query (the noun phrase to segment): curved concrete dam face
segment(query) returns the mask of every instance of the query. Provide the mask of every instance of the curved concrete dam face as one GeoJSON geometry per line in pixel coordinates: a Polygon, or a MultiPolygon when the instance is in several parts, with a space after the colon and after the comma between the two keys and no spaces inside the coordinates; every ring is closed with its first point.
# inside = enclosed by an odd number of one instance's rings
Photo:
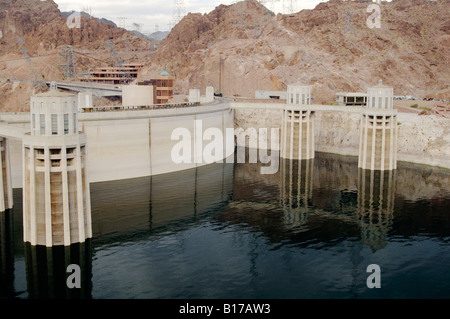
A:
{"type": "MultiPolygon", "coordinates": [[[[205,133],[210,129],[223,132],[222,149],[218,152],[223,160],[233,154],[235,146],[227,148],[225,131],[229,128],[234,129],[234,111],[230,109],[229,104],[219,104],[206,106],[161,110],[85,113],[79,114],[79,127],[87,136],[87,152],[88,176],[91,183],[134,178],[164,174],[189,169],[210,164],[202,158],[195,157],[199,149],[205,150],[210,142],[205,137],[205,133]],[[187,143],[185,150],[190,149],[189,160],[177,164],[172,155],[173,150],[180,142],[187,143]],[[177,130],[186,133],[182,135],[173,134],[177,130]]],[[[22,142],[18,140],[11,140],[10,148],[12,180],[13,188],[22,188],[22,142]]],[[[29,114],[11,115],[8,123],[29,128],[30,123],[29,114]]]]}

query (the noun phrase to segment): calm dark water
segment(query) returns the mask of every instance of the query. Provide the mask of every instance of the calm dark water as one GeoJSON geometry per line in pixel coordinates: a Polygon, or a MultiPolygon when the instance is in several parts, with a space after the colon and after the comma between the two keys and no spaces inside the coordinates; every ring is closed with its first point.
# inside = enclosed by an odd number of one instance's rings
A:
{"type": "Polygon", "coordinates": [[[216,164],[174,174],[91,185],[92,214],[94,238],[85,244],[50,249],[24,245],[22,239],[21,190],[14,190],[15,209],[1,216],[1,244],[0,297],[36,298],[257,298],[450,298],[450,172],[446,170],[403,163],[393,174],[357,170],[357,159],[318,153],[314,161],[281,162],[280,172],[274,175],[261,175],[258,164],[216,164]],[[82,272],[82,290],[70,290],[65,287],[66,267],[72,263],[80,264],[82,272]],[[367,289],[368,264],[378,264],[381,269],[381,289],[367,289]]]}

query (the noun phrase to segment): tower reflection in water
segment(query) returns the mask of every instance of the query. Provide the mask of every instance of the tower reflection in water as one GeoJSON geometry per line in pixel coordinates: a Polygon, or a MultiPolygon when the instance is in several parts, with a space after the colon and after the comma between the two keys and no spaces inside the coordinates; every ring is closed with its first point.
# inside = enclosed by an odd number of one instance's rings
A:
{"type": "MultiPolygon", "coordinates": [[[[282,160],[281,164],[280,185],[280,203],[282,208],[285,227],[294,228],[308,225],[308,217],[312,216],[330,219],[336,219],[353,225],[356,221],[360,229],[362,244],[369,247],[374,251],[381,249],[387,245],[387,235],[392,226],[393,220],[395,188],[396,170],[386,171],[379,171],[358,169],[357,192],[353,187],[351,179],[347,180],[346,176],[338,176],[334,179],[330,179],[329,171],[319,169],[314,173],[314,159],[310,160],[282,160]],[[323,184],[331,183],[335,187],[345,187],[341,191],[322,194],[318,188],[314,189],[313,181],[315,173],[318,180],[323,184]],[[339,202],[340,206],[333,206],[334,202],[339,202]]],[[[342,174],[351,174],[351,164],[341,166],[342,174]]]]}
{"type": "Polygon", "coordinates": [[[386,246],[386,236],[392,226],[394,206],[395,183],[396,177],[396,170],[386,171],[375,171],[359,169],[358,174],[358,219],[361,230],[361,239],[364,244],[370,247],[375,251],[381,249],[386,246]]]}
{"type": "Polygon", "coordinates": [[[285,224],[294,227],[301,226],[307,222],[308,210],[312,205],[313,179],[314,163],[314,159],[304,160],[293,160],[281,159],[281,177],[280,196],[281,206],[283,210],[285,224]]]}
{"type": "Polygon", "coordinates": [[[6,212],[0,213],[0,298],[6,298],[10,296],[14,295],[14,253],[13,230],[13,210],[7,210],[6,212]]]}
{"type": "Polygon", "coordinates": [[[34,299],[87,299],[91,298],[92,288],[92,258],[91,241],[87,240],[85,243],[68,246],[56,246],[49,248],[42,246],[32,246],[28,243],[25,243],[25,257],[28,297],[34,299]],[[70,289],[67,284],[67,280],[73,271],[66,272],[69,265],[78,265],[80,268],[80,288],[76,288],[70,289]]]}

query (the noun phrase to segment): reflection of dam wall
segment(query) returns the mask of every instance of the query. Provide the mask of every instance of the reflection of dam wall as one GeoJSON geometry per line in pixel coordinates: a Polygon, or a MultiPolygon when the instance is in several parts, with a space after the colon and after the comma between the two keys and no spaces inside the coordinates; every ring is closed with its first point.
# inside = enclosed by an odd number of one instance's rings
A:
{"type": "MultiPolygon", "coordinates": [[[[174,129],[179,128],[187,128],[191,134],[192,156],[193,157],[195,125],[195,120],[202,120],[202,132],[213,126],[225,132],[225,128],[234,128],[234,111],[230,110],[228,104],[214,105],[186,108],[162,110],[79,113],[79,127],[87,135],[89,182],[96,182],[126,179],[163,174],[193,168],[204,164],[175,164],[171,158],[171,150],[178,140],[172,141],[171,136],[174,129]]],[[[22,188],[22,163],[21,140],[11,140],[12,183],[14,188],[22,188]]],[[[1,119],[13,125],[30,128],[30,114],[2,114],[1,119]]],[[[208,142],[203,142],[204,148],[208,142]]],[[[224,154],[231,155],[226,153],[224,144],[224,154]]]]}
{"type": "Polygon", "coordinates": [[[233,188],[233,164],[214,164],[174,173],[130,180],[125,180],[103,183],[92,184],[92,208],[93,232],[94,238],[103,238],[107,236],[120,236],[141,231],[146,232],[152,229],[165,226],[170,223],[197,216],[221,205],[229,199],[233,188]]]}
{"type": "Polygon", "coordinates": [[[357,158],[330,154],[317,153],[314,165],[314,179],[313,183],[314,189],[312,197],[312,202],[313,206],[329,211],[338,210],[350,210],[357,204],[350,199],[352,190],[356,192],[358,183],[357,176],[357,158]]]}

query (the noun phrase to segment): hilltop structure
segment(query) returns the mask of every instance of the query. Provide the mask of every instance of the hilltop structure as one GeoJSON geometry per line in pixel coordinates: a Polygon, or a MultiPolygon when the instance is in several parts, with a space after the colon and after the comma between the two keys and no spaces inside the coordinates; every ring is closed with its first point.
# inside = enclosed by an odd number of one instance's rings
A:
{"type": "Polygon", "coordinates": [[[89,82],[109,84],[120,85],[128,84],[136,80],[139,71],[144,66],[141,64],[123,64],[122,66],[116,67],[107,67],[97,68],[95,71],[91,72],[90,76],[81,79],[82,82],[89,82]]]}

